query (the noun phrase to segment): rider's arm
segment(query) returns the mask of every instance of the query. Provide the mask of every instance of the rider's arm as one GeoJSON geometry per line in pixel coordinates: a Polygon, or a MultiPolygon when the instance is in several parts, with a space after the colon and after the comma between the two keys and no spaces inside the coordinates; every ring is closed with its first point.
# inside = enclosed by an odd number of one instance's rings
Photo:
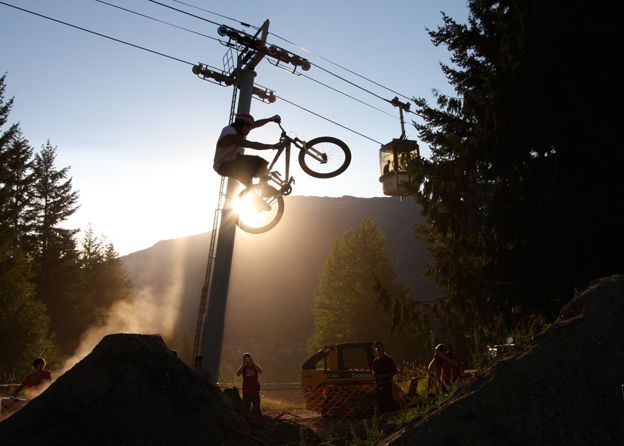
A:
{"type": "Polygon", "coordinates": [[[227,147],[234,144],[238,147],[242,147],[257,150],[270,150],[274,148],[273,145],[252,141],[245,139],[242,135],[236,134],[227,135],[220,139],[219,144],[218,142],[219,147],[227,147]]]}
{"type": "Polygon", "coordinates": [[[454,365],[457,366],[460,364],[450,356],[440,351],[438,351],[437,354],[443,359],[448,362],[449,362],[454,365]]]}
{"type": "Polygon", "coordinates": [[[428,367],[428,369],[431,374],[435,373],[435,370],[437,366],[436,363],[436,358],[434,357],[430,363],[428,367]]]}
{"type": "Polygon", "coordinates": [[[254,122],[253,126],[252,124],[252,129],[254,129],[262,126],[270,122],[280,122],[281,119],[279,115],[275,115],[275,116],[268,118],[260,119],[254,122]]]}
{"type": "Polygon", "coordinates": [[[14,391],[13,396],[15,399],[19,393],[25,386],[25,384],[23,383],[14,391]]]}

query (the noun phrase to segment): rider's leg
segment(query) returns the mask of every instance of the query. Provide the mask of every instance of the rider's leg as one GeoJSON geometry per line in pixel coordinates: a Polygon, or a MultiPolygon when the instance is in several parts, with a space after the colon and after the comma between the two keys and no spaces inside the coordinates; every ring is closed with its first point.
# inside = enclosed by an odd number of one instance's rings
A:
{"type": "Polygon", "coordinates": [[[263,168],[256,172],[255,177],[259,178],[259,182],[261,186],[261,193],[264,198],[270,198],[275,196],[277,192],[277,189],[270,185],[269,182],[271,179],[268,170],[265,165],[263,168]]]}
{"type": "Polygon", "coordinates": [[[239,181],[245,188],[239,193],[238,198],[243,199],[249,193],[252,201],[255,207],[258,212],[267,211],[271,210],[271,206],[264,201],[258,194],[255,189],[252,189],[254,176],[266,182],[265,178],[268,179],[268,162],[261,157],[248,155],[242,155],[238,154],[236,160],[231,162],[228,170],[229,176],[239,181]]]}

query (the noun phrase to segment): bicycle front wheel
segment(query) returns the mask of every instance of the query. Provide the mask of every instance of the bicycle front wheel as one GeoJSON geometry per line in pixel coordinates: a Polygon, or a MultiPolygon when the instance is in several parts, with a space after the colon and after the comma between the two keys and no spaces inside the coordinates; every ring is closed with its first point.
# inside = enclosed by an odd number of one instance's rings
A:
{"type": "Polygon", "coordinates": [[[334,177],[344,172],[348,167],[351,161],[351,152],[347,145],[342,141],[336,138],[330,137],[320,137],[309,141],[306,146],[307,151],[301,150],[299,154],[299,162],[302,169],[308,174],[317,178],[329,178],[334,177]]]}
{"type": "Polygon", "coordinates": [[[282,196],[276,197],[265,197],[261,192],[261,186],[258,184],[250,186],[243,198],[235,202],[235,209],[238,215],[237,216],[236,222],[240,229],[251,234],[258,234],[266,232],[276,226],[281,219],[284,211],[284,201],[282,196]]]}

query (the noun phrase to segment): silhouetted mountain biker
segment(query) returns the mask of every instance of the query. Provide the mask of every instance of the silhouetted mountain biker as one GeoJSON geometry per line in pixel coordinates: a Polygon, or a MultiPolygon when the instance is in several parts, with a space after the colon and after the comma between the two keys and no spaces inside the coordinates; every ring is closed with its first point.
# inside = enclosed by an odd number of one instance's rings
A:
{"type": "MultiPolygon", "coordinates": [[[[255,121],[249,113],[238,113],[233,123],[225,127],[222,131],[217,142],[213,167],[216,172],[223,176],[237,180],[247,188],[252,185],[253,178],[259,178],[265,191],[264,185],[268,179],[268,163],[263,157],[242,154],[244,147],[256,150],[270,150],[279,148],[279,145],[268,144],[247,140],[246,138],[250,131],[271,122],[279,123],[281,119],[279,115],[255,121]]],[[[258,203],[260,207],[268,206],[259,199],[258,203]]]]}

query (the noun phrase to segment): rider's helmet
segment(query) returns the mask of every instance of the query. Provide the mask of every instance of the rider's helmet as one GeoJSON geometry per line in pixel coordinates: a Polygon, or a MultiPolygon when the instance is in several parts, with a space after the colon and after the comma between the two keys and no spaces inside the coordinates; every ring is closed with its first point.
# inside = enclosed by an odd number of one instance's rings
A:
{"type": "Polygon", "coordinates": [[[240,125],[244,124],[248,124],[253,125],[254,123],[254,119],[250,114],[241,112],[236,115],[234,122],[234,124],[240,124],[240,125]]]}

